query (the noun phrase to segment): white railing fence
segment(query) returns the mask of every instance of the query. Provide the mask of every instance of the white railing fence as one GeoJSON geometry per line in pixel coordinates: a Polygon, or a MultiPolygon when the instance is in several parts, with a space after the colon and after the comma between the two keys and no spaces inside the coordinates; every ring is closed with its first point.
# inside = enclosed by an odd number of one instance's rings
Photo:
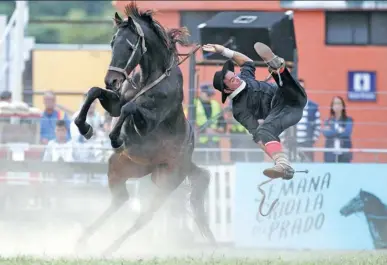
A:
{"type": "Polygon", "coordinates": [[[25,66],[25,62],[29,59],[31,51],[34,45],[34,38],[25,38],[25,30],[29,20],[28,1],[16,1],[16,7],[7,24],[7,18],[1,14],[0,19],[0,91],[7,90],[13,92],[13,99],[16,101],[23,101],[23,74],[25,66]]]}

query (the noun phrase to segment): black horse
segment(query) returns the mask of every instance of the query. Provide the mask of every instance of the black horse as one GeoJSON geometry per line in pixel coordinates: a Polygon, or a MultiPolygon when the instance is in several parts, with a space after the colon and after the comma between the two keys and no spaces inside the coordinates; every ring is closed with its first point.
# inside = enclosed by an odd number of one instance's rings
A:
{"type": "Polygon", "coordinates": [[[375,249],[387,249],[387,206],[383,204],[381,200],[373,194],[366,191],[360,190],[359,194],[351,200],[345,205],[340,209],[340,214],[346,217],[354,213],[360,212],[364,212],[368,225],[370,233],[372,237],[375,249]]]}
{"type": "Polygon", "coordinates": [[[190,202],[193,209],[195,220],[203,236],[215,244],[215,239],[208,224],[204,208],[205,193],[209,185],[210,175],[208,171],[199,167],[192,162],[192,155],[194,148],[194,135],[192,127],[185,117],[183,110],[183,80],[182,73],[178,65],[178,55],[176,43],[188,46],[187,38],[188,32],[185,28],[166,30],[154,19],[152,11],[140,12],[137,7],[133,2],[124,9],[128,18],[124,20],[116,13],[114,20],[117,30],[111,42],[112,52],[112,59],[105,78],[106,89],[95,87],[90,89],[78,116],[75,121],[81,134],[89,140],[93,133],[92,127],[86,123],[86,115],[90,106],[94,100],[98,99],[103,107],[107,111],[114,117],[119,117],[110,134],[111,145],[116,152],[110,157],[108,165],[108,182],[112,197],[112,202],[110,206],[84,233],[78,243],[83,243],[89,237],[115,212],[130,198],[124,183],[130,178],[139,178],[151,174],[152,181],[159,187],[158,192],[153,196],[150,207],[147,211],[140,214],[133,227],[128,230],[109,247],[105,254],[112,253],[129,237],[151,220],[152,216],[160,207],[168,196],[174,190],[188,177],[192,187],[190,202]],[[138,64],[141,69],[141,74],[137,73],[132,80],[133,72],[138,64]]]}

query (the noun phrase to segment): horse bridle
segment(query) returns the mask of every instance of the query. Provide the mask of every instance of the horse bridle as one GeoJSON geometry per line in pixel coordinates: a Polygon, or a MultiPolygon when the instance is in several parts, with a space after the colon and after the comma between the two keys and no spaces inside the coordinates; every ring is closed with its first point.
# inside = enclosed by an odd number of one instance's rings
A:
{"type": "Polygon", "coordinates": [[[146,49],[145,42],[144,33],[140,25],[133,18],[132,21],[133,22],[135,26],[136,32],[139,36],[135,45],[133,45],[127,38],[126,40],[133,50],[130,57],[129,58],[125,67],[123,68],[116,67],[112,66],[109,66],[108,69],[109,70],[117,72],[122,73],[129,82],[133,83],[131,79],[128,74],[127,70],[130,65],[131,62],[136,54],[138,48],[139,48],[141,42],[141,56],[143,56],[147,51],[147,47],[146,49]]]}
{"type": "MultiPolygon", "coordinates": [[[[111,66],[108,67],[108,70],[115,71],[123,74],[128,82],[130,82],[133,88],[137,89],[136,85],[132,79],[128,76],[127,69],[129,67],[130,63],[135,55],[138,48],[141,42],[141,47],[142,51],[141,56],[143,56],[147,51],[145,44],[145,40],[144,33],[140,25],[133,18],[132,20],[135,26],[136,32],[139,36],[135,45],[133,45],[127,38],[126,40],[128,44],[132,47],[133,51],[125,67],[126,68],[122,68],[111,66]]],[[[131,101],[132,102],[144,93],[160,82],[166,77],[169,76],[171,70],[175,64],[175,60],[172,60],[170,67],[157,79],[152,82],[152,83],[147,85],[132,98],[131,101]]],[[[187,54],[183,54],[187,56],[181,61],[177,63],[177,66],[181,64],[191,56],[197,52],[201,47],[201,45],[197,45],[197,47],[187,54]]]]}

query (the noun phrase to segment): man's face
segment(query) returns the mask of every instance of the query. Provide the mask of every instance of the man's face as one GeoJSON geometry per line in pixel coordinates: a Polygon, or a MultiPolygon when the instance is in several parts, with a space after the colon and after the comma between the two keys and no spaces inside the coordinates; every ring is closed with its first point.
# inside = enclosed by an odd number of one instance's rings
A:
{"type": "Polygon", "coordinates": [[[56,100],[55,101],[55,96],[51,95],[45,95],[44,98],[44,103],[45,107],[47,110],[51,110],[55,108],[56,100]]]}
{"type": "Polygon", "coordinates": [[[234,72],[228,71],[225,76],[223,82],[224,80],[224,84],[228,87],[224,89],[226,93],[231,93],[236,89],[242,84],[242,81],[234,72]]]}
{"type": "Polygon", "coordinates": [[[202,90],[199,95],[200,99],[204,102],[209,102],[211,98],[206,92],[202,92],[202,90]]]}
{"type": "Polygon", "coordinates": [[[66,128],[61,126],[57,126],[55,129],[56,140],[59,142],[65,142],[66,140],[67,132],[66,128]]]}

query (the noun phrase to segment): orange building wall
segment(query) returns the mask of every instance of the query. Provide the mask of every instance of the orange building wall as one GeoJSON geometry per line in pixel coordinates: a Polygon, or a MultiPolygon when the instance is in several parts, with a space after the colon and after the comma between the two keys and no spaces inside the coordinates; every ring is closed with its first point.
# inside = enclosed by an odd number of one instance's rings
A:
{"type": "MultiPolygon", "coordinates": [[[[351,70],[356,71],[376,71],[377,92],[387,91],[387,75],[383,74],[387,71],[386,57],[387,59],[387,47],[363,46],[325,46],[325,20],[324,11],[305,11],[295,10],[294,18],[299,57],[299,77],[305,80],[309,97],[320,105],[320,111],[323,119],[327,118],[329,111],[328,107],[333,95],[340,95],[347,101],[348,114],[354,118],[354,129],[353,136],[355,148],[387,148],[387,141],[376,142],[368,139],[375,138],[383,139],[387,132],[387,126],[363,125],[358,123],[365,122],[372,122],[387,123],[387,115],[377,109],[387,105],[387,95],[378,95],[377,103],[348,103],[346,94],[347,86],[347,72],[351,70]],[[374,109],[368,111],[352,109],[361,107],[369,107],[374,109]]],[[[239,1],[237,6],[234,2],[218,1],[167,1],[161,2],[148,1],[144,2],[138,2],[139,6],[144,9],[155,8],[162,11],[155,16],[162,24],[168,27],[180,27],[180,10],[243,10],[266,11],[276,11],[281,10],[277,1],[239,1]]],[[[201,82],[207,82],[212,80],[213,73],[219,68],[207,66],[205,67],[197,67],[201,82]]],[[[182,65],[186,95],[188,95],[189,76],[188,61],[182,65]]],[[[257,78],[262,80],[268,76],[265,68],[259,68],[256,74],[257,78]]],[[[117,9],[125,5],[125,1],[117,1],[117,9]]],[[[355,160],[363,159],[363,155],[357,154],[355,160]]],[[[323,137],[321,137],[318,146],[323,146],[323,137]]]]}

